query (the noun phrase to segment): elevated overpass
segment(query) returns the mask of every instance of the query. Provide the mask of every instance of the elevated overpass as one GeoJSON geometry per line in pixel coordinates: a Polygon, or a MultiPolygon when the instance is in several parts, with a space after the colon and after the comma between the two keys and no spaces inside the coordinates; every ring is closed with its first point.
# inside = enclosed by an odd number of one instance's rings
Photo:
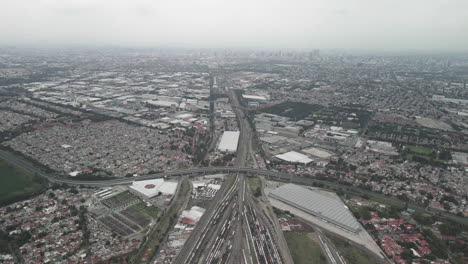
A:
{"type": "MultiPolygon", "coordinates": [[[[73,185],[93,186],[98,187],[104,186],[123,185],[130,184],[134,181],[162,178],[171,178],[183,176],[197,176],[209,174],[218,174],[241,173],[254,176],[259,175],[264,176],[270,179],[278,181],[289,182],[306,185],[321,184],[331,189],[360,194],[366,194],[372,197],[376,197],[382,200],[386,200],[401,206],[405,206],[405,202],[385,195],[369,191],[367,191],[357,187],[341,184],[336,182],[301,176],[270,170],[241,167],[203,167],[201,168],[197,168],[139,176],[130,178],[124,178],[104,180],[94,181],[86,181],[66,179],[54,177],[47,177],[50,181],[58,183],[73,185]]],[[[442,210],[431,208],[425,208],[413,203],[408,203],[408,206],[419,211],[426,211],[435,214],[439,214],[444,217],[461,223],[468,224],[468,218],[461,217],[442,210]]]]}
{"type": "MultiPolygon", "coordinates": [[[[77,185],[99,187],[122,185],[128,185],[135,181],[162,178],[171,178],[183,176],[196,176],[208,174],[227,173],[243,173],[249,175],[261,175],[273,180],[289,182],[306,185],[321,184],[326,185],[329,189],[341,190],[358,194],[365,194],[382,200],[386,200],[399,205],[404,206],[406,202],[377,193],[361,189],[357,187],[342,184],[332,181],[325,180],[301,176],[269,170],[243,167],[204,167],[145,175],[128,178],[122,178],[103,180],[78,180],[62,177],[44,172],[19,156],[4,150],[0,150],[0,158],[4,159],[14,164],[30,171],[52,182],[60,184],[77,185]]],[[[468,224],[468,218],[461,217],[442,210],[431,208],[425,208],[417,204],[412,203],[408,203],[409,207],[421,211],[426,211],[435,214],[439,214],[444,217],[461,223],[468,224]]]]}

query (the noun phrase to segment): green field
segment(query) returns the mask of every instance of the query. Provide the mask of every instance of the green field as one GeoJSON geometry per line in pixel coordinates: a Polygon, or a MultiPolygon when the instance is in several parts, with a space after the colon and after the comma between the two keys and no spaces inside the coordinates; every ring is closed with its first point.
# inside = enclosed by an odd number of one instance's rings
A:
{"type": "Polygon", "coordinates": [[[327,237],[329,237],[338,250],[345,259],[349,264],[359,264],[363,263],[370,264],[378,264],[379,262],[362,250],[358,248],[353,246],[347,241],[337,236],[327,233],[327,237]]]}
{"type": "Polygon", "coordinates": [[[131,193],[127,191],[123,192],[122,192],[110,198],[112,198],[117,199],[121,201],[125,201],[130,202],[140,199],[138,197],[131,193]]]}
{"type": "Polygon", "coordinates": [[[130,210],[137,214],[138,214],[142,217],[148,217],[152,219],[153,219],[157,218],[160,214],[161,210],[154,206],[145,206],[147,205],[143,202],[139,202],[139,203],[133,205],[127,208],[127,210],[130,210]]]}
{"type": "Polygon", "coordinates": [[[43,182],[42,179],[25,170],[24,170],[2,160],[0,160],[0,176],[1,180],[0,189],[0,204],[6,204],[25,199],[34,195],[40,192],[43,186],[43,182]]]}
{"type": "Polygon", "coordinates": [[[256,190],[257,192],[257,188],[261,188],[261,182],[259,178],[257,177],[248,177],[247,180],[248,180],[248,184],[249,190],[251,193],[255,193],[256,190]]]}
{"type": "Polygon", "coordinates": [[[365,126],[370,119],[371,113],[358,108],[349,107],[331,106],[327,107],[322,105],[296,102],[284,102],[279,104],[271,105],[270,107],[262,109],[261,112],[273,114],[288,117],[296,120],[305,119],[317,122],[319,120],[325,124],[332,125],[336,123],[341,123],[341,126],[348,128],[358,129],[365,126]],[[348,120],[347,118],[349,114],[356,114],[358,119],[359,120],[348,120]]]}
{"type": "Polygon", "coordinates": [[[314,104],[310,104],[295,102],[282,102],[284,103],[277,104],[263,110],[263,112],[271,113],[272,114],[279,115],[292,118],[297,118],[297,120],[302,119],[308,116],[313,113],[321,110],[326,107],[320,105],[314,104]]]}
{"type": "Polygon", "coordinates": [[[303,264],[314,263],[318,264],[327,262],[323,254],[319,245],[309,237],[307,232],[283,232],[293,259],[295,264],[303,264]]]}
{"type": "Polygon", "coordinates": [[[416,146],[406,145],[405,148],[406,149],[411,152],[424,155],[430,155],[434,150],[431,148],[426,147],[422,146],[416,146]]]}
{"type": "Polygon", "coordinates": [[[405,145],[403,149],[402,154],[403,158],[410,160],[429,162],[443,163],[451,159],[451,156],[449,152],[443,151],[439,153],[435,149],[428,147],[423,146],[405,145]]]}

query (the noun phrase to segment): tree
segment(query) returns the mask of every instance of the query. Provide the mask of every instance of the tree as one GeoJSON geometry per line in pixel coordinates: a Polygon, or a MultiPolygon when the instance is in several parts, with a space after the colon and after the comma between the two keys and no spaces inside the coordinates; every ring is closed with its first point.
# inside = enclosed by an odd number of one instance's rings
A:
{"type": "Polygon", "coordinates": [[[254,192],[254,196],[256,197],[260,197],[261,195],[261,188],[259,187],[257,187],[254,192]]]}
{"type": "Polygon", "coordinates": [[[455,223],[443,223],[445,224],[441,224],[439,227],[440,232],[444,235],[451,236],[455,236],[463,231],[461,226],[455,223]]]}
{"type": "Polygon", "coordinates": [[[413,217],[416,222],[417,222],[421,225],[430,225],[434,224],[435,220],[432,216],[420,213],[415,213],[413,217]]]}
{"type": "Polygon", "coordinates": [[[412,260],[413,256],[413,255],[410,249],[409,248],[405,248],[403,252],[401,254],[401,258],[402,256],[405,260],[410,261],[412,260]]]}

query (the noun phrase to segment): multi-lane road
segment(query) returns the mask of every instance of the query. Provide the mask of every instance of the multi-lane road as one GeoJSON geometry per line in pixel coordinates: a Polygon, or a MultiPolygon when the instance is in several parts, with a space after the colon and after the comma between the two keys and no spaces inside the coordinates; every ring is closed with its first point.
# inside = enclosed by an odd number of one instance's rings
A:
{"type": "MultiPolygon", "coordinates": [[[[346,191],[357,194],[364,194],[404,206],[406,202],[380,194],[364,190],[357,187],[336,183],[337,182],[306,177],[269,170],[244,167],[205,167],[146,175],[129,178],[120,178],[105,180],[76,180],[45,172],[38,168],[22,157],[8,151],[0,150],[0,158],[18,166],[28,170],[37,175],[55,183],[73,185],[77,185],[101,187],[130,184],[135,181],[169,177],[167,178],[186,176],[195,176],[209,174],[226,173],[230,175],[237,173],[242,173],[248,175],[257,175],[264,176],[270,179],[289,182],[306,185],[311,185],[319,183],[327,186],[332,189],[346,191]]],[[[439,209],[429,208],[425,208],[410,202],[408,207],[423,211],[425,210],[434,214],[439,214],[444,217],[463,224],[468,224],[468,219],[451,214],[439,209]]]]}

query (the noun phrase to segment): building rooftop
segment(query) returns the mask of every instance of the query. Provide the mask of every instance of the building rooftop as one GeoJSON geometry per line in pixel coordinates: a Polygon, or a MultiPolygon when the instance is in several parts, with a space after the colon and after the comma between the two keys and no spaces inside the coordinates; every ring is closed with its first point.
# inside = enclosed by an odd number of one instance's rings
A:
{"type": "Polygon", "coordinates": [[[222,137],[218,146],[218,150],[224,152],[236,152],[237,150],[238,142],[240,134],[240,132],[238,131],[225,131],[222,137]]]}
{"type": "Polygon", "coordinates": [[[268,99],[263,96],[253,95],[251,95],[243,94],[242,97],[246,99],[255,100],[264,101],[268,99]]]}
{"type": "Polygon", "coordinates": [[[359,232],[361,228],[360,224],[338,196],[332,193],[316,190],[312,190],[293,184],[286,184],[276,189],[268,195],[273,198],[297,208],[346,230],[355,233],[359,232]]]}
{"type": "Polygon", "coordinates": [[[275,156],[280,159],[288,162],[299,163],[307,164],[313,161],[312,159],[311,159],[307,156],[297,152],[293,151],[291,151],[281,154],[275,156]]]}
{"type": "Polygon", "coordinates": [[[174,195],[176,191],[178,183],[177,182],[167,181],[163,180],[165,179],[153,179],[151,180],[137,181],[133,182],[130,188],[136,191],[149,198],[153,197],[159,194],[160,191],[162,195],[174,195]]]}

